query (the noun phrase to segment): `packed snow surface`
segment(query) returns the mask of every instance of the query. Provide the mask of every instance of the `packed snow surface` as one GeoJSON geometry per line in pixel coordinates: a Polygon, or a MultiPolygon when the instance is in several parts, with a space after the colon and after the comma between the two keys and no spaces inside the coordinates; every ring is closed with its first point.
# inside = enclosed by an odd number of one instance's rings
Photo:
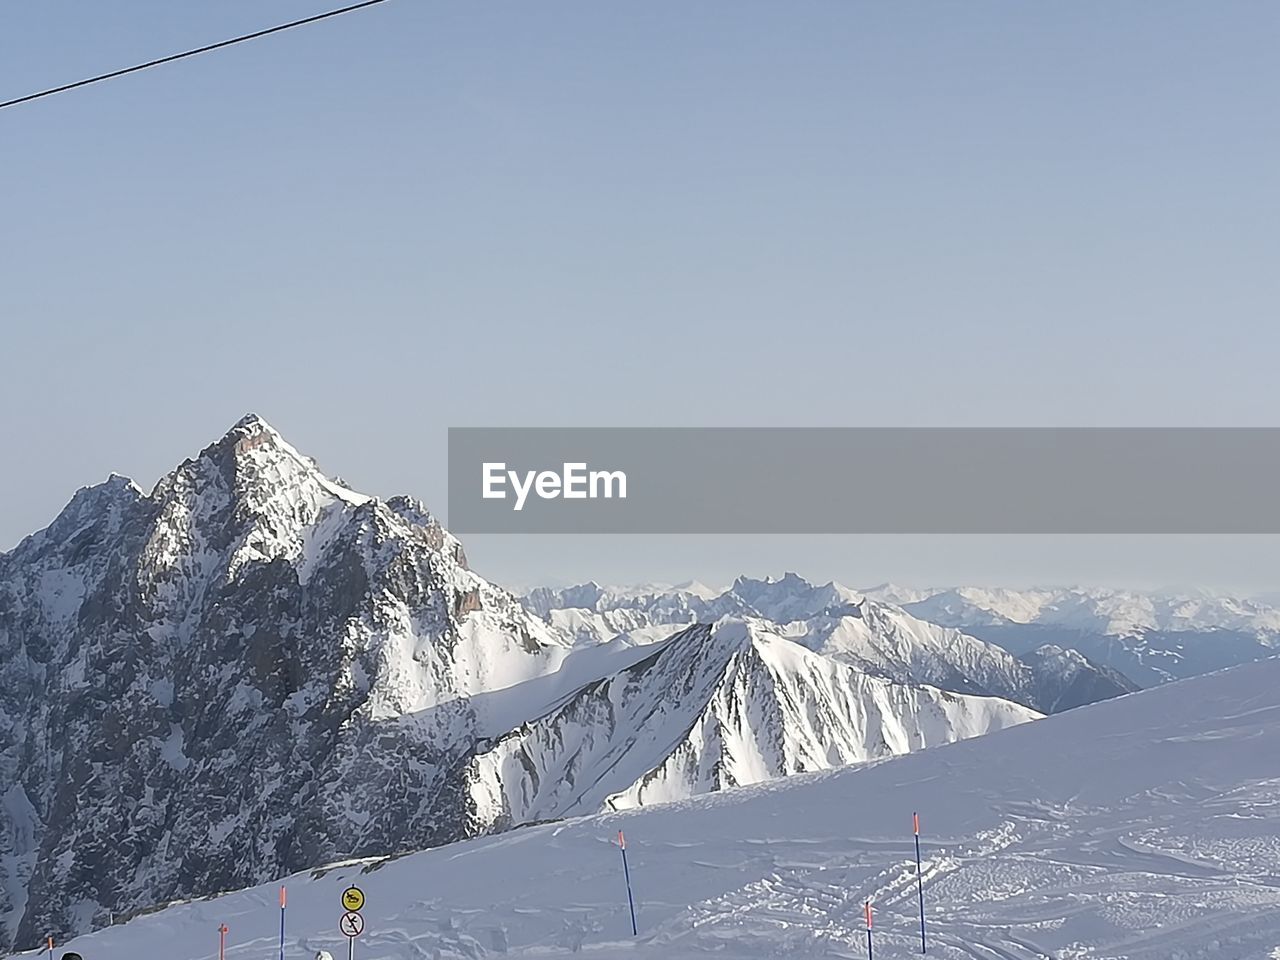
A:
{"type": "MultiPolygon", "coordinates": [[[[342,957],[347,947],[338,930],[341,890],[355,882],[367,893],[366,930],[354,949],[359,960],[476,957],[688,958],[865,957],[862,903],[874,902],[876,956],[885,959],[920,955],[911,812],[922,814],[923,879],[931,957],[986,960],[1185,959],[1264,960],[1280,952],[1280,663],[1265,661],[1119,698],[963,742],[857,766],[648,808],[533,826],[390,860],[352,863],[289,877],[287,958],[309,960],[322,948],[342,957]],[[641,935],[632,939],[616,835],[625,830],[641,935]]],[[[68,943],[88,960],[208,960],[216,955],[218,924],[228,924],[228,960],[274,957],[279,918],[275,884],[203,901],[179,904],[68,943]]]]}

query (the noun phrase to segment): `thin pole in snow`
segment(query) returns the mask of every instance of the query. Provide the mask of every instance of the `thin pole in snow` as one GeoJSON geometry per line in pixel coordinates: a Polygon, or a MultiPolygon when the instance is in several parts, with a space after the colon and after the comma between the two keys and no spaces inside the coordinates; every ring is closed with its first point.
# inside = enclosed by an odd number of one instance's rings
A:
{"type": "Polygon", "coordinates": [[[921,947],[922,954],[927,953],[925,922],[925,912],[923,892],[921,855],[920,846],[920,824],[918,812],[913,814],[913,820],[915,847],[917,864],[917,871],[920,923],[921,947]]]}
{"type": "Polygon", "coordinates": [[[286,916],[286,907],[287,899],[286,888],[283,884],[280,888],[280,895],[279,899],[280,907],[280,925],[279,948],[279,960],[284,960],[285,944],[286,916]]]}
{"type": "Polygon", "coordinates": [[[869,899],[865,904],[866,931],[867,939],[867,950],[868,960],[873,960],[872,925],[872,907],[869,899]]]}
{"type": "Polygon", "coordinates": [[[227,924],[223,923],[219,926],[218,931],[220,936],[219,947],[219,960],[225,960],[225,944],[226,936],[228,932],[227,924]]]}
{"type": "Polygon", "coordinates": [[[47,942],[49,956],[50,960],[53,960],[54,943],[54,939],[52,935],[48,935],[47,942]]]}
{"type": "Polygon", "coordinates": [[[619,830],[618,835],[618,843],[621,853],[628,898],[633,936],[638,935],[638,930],[633,896],[629,876],[629,871],[626,853],[625,839],[623,831],[619,830]]]}

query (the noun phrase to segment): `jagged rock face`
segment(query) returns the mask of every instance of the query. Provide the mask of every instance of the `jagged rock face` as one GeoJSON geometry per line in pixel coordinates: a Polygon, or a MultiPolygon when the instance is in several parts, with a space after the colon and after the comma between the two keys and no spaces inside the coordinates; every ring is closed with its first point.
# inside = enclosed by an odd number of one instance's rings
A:
{"type": "Polygon", "coordinates": [[[235,888],[341,856],[390,852],[452,840],[478,830],[456,768],[485,725],[468,695],[555,668],[564,648],[511,597],[468,571],[459,546],[422,507],[408,500],[372,501],[327,480],[261,420],[247,417],[219,442],[163,479],[149,496],[119,477],[80,492],[51,526],[0,558],[0,768],[5,792],[0,814],[0,911],[5,941],[22,945],[103,922],[105,915],[190,894],[235,888]]]}
{"type": "Polygon", "coordinates": [[[1020,658],[1035,674],[1039,691],[1048,712],[1059,712],[1139,690],[1139,686],[1115,671],[1091,662],[1077,651],[1046,644],[1020,658]]]}

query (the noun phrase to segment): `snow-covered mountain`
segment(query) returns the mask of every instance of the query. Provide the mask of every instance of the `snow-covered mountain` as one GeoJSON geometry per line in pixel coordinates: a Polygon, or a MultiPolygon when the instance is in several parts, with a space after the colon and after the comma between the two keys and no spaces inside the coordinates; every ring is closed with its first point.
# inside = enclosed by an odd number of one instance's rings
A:
{"type": "MultiPolygon", "coordinates": [[[[1091,960],[1273,960],[1280,952],[1280,780],[1270,745],[1280,739],[1280,661],[1269,661],[1165,686],[942,748],[686,801],[531,827],[403,857],[334,865],[288,878],[287,960],[308,960],[320,949],[347,955],[338,927],[340,893],[354,882],[368,895],[356,957],[383,960],[577,957],[664,960],[866,957],[863,902],[873,902],[875,956],[889,960],[921,956],[912,811],[919,811],[929,956],[945,960],[1091,960]],[[640,936],[633,937],[616,836],[624,829],[640,936]]],[[[207,960],[216,952],[218,924],[228,924],[228,960],[276,956],[279,916],[275,884],[169,908],[67,943],[89,960],[207,960]]]]}
{"type": "Polygon", "coordinates": [[[569,653],[564,643],[504,592],[468,570],[461,547],[422,506],[408,499],[372,500],[327,479],[262,420],[251,416],[145,493],[121,477],[80,491],[52,524],[0,558],[0,845],[0,913],[6,938],[30,944],[52,929],[83,930],[117,912],[194,892],[231,888],[339,856],[371,854],[456,840],[483,827],[468,808],[455,765],[492,721],[472,695],[552,672],[569,653]]]}
{"type": "Polygon", "coordinates": [[[925,682],[955,691],[1004,697],[1047,714],[1133,692],[1139,687],[1115,671],[1097,665],[1074,651],[1053,658],[1038,650],[1017,657],[997,645],[955,629],[921,621],[900,608],[866,599],[836,617],[821,617],[788,625],[782,631],[797,642],[868,672],[906,682],[925,682]]]}
{"type": "Polygon", "coordinates": [[[524,822],[680,799],[725,788],[877,758],[978,735],[1040,716],[1008,700],[958,695],[930,687],[910,686],[874,677],[784,639],[765,621],[724,619],[713,625],[693,626],[654,646],[652,655],[604,679],[581,688],[556,709],[505,736],[473,761],[481,782],[490,785],[491,806],[483,815],[496,822],[524,822]]]}
{"type": "Polygon", "coordinates": [[[743,596],[725,599],[693,585],[666,601],[708,614],[719,625],[651,646],[669,627],[599,642],[532,615],[513,596],[469,570],[459,542],[418,502],[366,497],[327,477],[260,418],[250,416],[146,492],[119,476],[78,492],[52,524],[0,557],[0,938],[23,946],[89,929],[109,918],[177,898],[242,887],[322,862],[419,849],[491,831],[537,817],[668,798],[963,738],[1034,717],[1022,706],[877,680],[743,618],[759,607],[777,616],[812,613],[847,598],[797,583],[739,584],[743,596]]]}
{"type": "Polygon", "coordinates": [[[964,587],[927,591],[887,584],[865,591],[866,595],[898,603],[915,616],[942,625],[954,627],[1000,645],[1020,656],[1047,644],[1074,650],[1096,665],[1108,668],[1145,687],[1275,655],[1280,651],[1280,609],[1261,598],[1247,599],[1201,593],[1143,593],[1119,590],[1071,588],[1012,589],[964,587]]]}
{"type": "Polygon", "coordinates": [[[1040,657],[1021,659],[998,646],[953,628],[924,621],[891,604],[867,598],[837,583],[813,584],[791,572],[778,579],[739,578],[721,594],[704,587],[605,588],[593,583],[557,590],[537,589],[524,599],[527,608],[542,618],[549,628],[577,641],[599,642],[620,635],[639,643],[666,636],[689,623],[708,623],[725,616],[750,617],[773,623],[775,632],[814,651],[871,674],[902,683],[924,683],[953,691],[1006,698],[1044,712],[1076,705],[1079,696],[1090,695],[1089,702],[1134,691],[1137,686],[1116,672],[1097,668],[1081,655],[1068,662],[1040,657]],[[1073,696],[1063,697],[1068,685],[1074,690],[1073,696]]]}

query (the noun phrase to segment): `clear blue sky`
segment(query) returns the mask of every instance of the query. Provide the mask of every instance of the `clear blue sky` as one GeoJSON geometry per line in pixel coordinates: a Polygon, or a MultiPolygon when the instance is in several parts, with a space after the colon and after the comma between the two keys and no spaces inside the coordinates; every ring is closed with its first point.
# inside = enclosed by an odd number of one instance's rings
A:
{"type": "MultiPolygon", "coordinates": [[[[254,409],[328,468],[373,494],[412,493],[443,510],[445,427],[484,424],[1277,424],[1280,264],[1280,4],[1259,2],[687,3],[448,3],[396,0],[365,12],[0,113],[4,208],[0,214],[0,449],[4,449],[0,548],[48,522],[75,488],[118,470],[147,484],[254,409]]],[[[479,568],[507,581],[705,577],[795,569],[844,579],[1193,581],[1261,590],[1280,585],[1275,543],[923,542],[838,540],[484,540],[471,545],[479,568]]],[[[0,99],[326,9],[322,2],[41,1],[0,11],[0,99]]]]}

